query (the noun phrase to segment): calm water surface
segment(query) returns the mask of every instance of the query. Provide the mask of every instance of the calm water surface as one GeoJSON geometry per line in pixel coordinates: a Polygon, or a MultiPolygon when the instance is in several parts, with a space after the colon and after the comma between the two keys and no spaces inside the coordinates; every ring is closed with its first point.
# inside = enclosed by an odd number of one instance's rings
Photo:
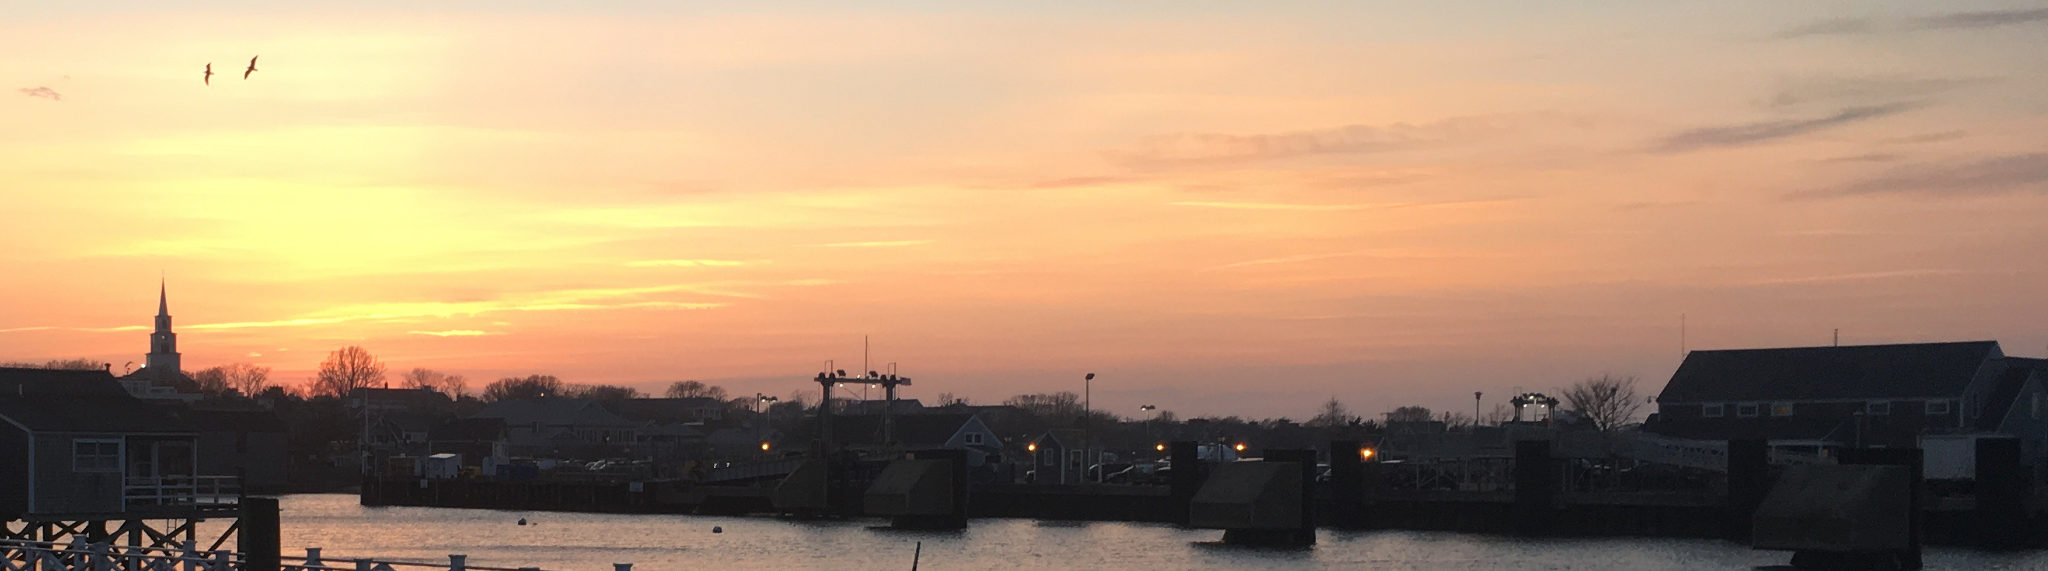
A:
{"type": "MultiPolygon", "coordinates": [[[[1457,533],[1393,531],[1351,532],[1322,530],[1316,547],[1297,550],[1251,549],[1219,546],[1221,531],[1185,530],[1162,524],[979,519],[958,532],[909,532],[880,529],[881,521],[798,522],[762,517],[586,514],[404,507],[364,508],[352,494],[289,495],[281,500],[283,544],[288,555],[319,546],[330,557],[374,556],[379,558],[445,562],[447,553],[469,554],[471,564],[503,567],[539,566],[550,571],[610,571],[614,562],[633,563],[636,571],[754,568],[909,569],[916,543],[923,542],[920,569],[1203,569],[1296,568],[1510,570],[1747,569],[1786,564],[1789,553],[1755,551],[1727,541],[1667,539],[1556,539],[1536,541],[1457,533]],[[515,525],[524,516],[532,525],[515,525]]],[[[2048,552],[1998,553],[1935,548],[1927,554],[1929,569],[2048,569],[2048,552]]]]}

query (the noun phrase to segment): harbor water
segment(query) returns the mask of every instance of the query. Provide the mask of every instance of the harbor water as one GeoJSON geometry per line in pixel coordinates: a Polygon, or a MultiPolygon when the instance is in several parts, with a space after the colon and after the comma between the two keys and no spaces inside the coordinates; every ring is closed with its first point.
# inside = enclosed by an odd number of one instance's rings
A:
{"type": "MultiPolygon", "coordinates": [[[[636,571],[745,568],[909,569],[914,555],[923,569],[1214,569],[1289,568],[1519,570],[1749,569],[1785,565],[1789,553],[1755,551],[1736,543],[1713,540],[1639,538],[1527,539],[1459,533],[1406,531],[1320,531],[1317,545],[1304,549],[1254,549],[1220,545],[1220,531],[1180,529],[1168,524],[977,519],[966,530],[947,532],[889,530],[881,520],[795,521],[764,517],[593,514],[406,507],[361,507],[353,494],[288,495],[280,501],[284,553],[301,555],[304,547],[320,547],[330,560],[370,556],[382,559],[446,562],[448,554],[467,554],[472,565],[511,567],[537,566],[552,571],[610,571],[613,563],[632,563],[636,571]]],[[[1934,547],[1927,552],[1928,569],[2048,569],[2048,551],[1992,552],[1934,547]]]]}

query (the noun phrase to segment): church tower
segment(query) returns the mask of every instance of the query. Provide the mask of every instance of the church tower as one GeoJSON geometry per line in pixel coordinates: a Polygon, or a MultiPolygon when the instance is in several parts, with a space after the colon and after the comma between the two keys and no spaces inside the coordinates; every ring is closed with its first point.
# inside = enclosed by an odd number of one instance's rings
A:
{"type": "Polygon", "coordinates": [[[172,322],[167,307],[167,290],[164,284],[160,284],[159,311],[155,318],[155,327],[150,336],[151,342],[151,351],[146,355],[145,368],[158,372],[167,372],[173,374],[181,372],[181,357],[176,348],[176,335],[172,330],[172,322]]]}

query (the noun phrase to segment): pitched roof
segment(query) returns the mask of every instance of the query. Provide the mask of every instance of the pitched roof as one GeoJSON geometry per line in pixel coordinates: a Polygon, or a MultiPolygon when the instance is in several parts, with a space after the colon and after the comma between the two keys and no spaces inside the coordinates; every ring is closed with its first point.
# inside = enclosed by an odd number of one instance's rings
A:
{"type": "Polygon", "coordinates": [[[1891,398],[1958,398],[1987,361],[2002,356],[1996,341],[1963,342],[1856,346],[1694,351],[1687,356],[1657,399],[1661,403],[1842,399],[1891,398]]]}
{"type": "Polygon", "coordinates": [[[705,397],[689,397],[685,398],[648,398],[622,399],[604,403],[610,410],[627,419],[662,423],[681,422],[698,420],[699,415],[692,411],[709,410],[721,410],[725,404],[717,399],[705,397]]]}
{"type": "Polygon", "coordinates": [[[0,368],[0,416],[35,431],[62,432],[194,433],[193,424],[128,394],[108,372],[101,370],[78,371],[16,368],[0,368]]]}
{"type": "Polygon", "coordinates": [[[506,422],[500,418],[470,418],[466,419],[454,419],[440,425],[429,431],[428,441],[464,441],[485,442],[499,440],[505,436],[506,422]]]}
{"type": "Polygon", "coordinates": [[[1993,430],[2002,424],[2028,380],[2038,375],[2048,381],[2048,360],[2024,358],[2009,357],[2001,360],[2005,368],[1998,376],[1988,397],[1985,401],[1986,409],[1978,419],[1979,429],[1993,430]]]}

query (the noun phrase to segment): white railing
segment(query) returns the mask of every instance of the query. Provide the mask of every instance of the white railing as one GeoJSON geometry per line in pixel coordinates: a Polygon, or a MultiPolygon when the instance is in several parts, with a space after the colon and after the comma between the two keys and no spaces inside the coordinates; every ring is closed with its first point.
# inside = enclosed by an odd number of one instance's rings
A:
{"type": "MultiPolygon", "coordinates": [[[[515,568],[472,566],[467,564],[467,555],[451,554],[447,563],[386,560],[334,558],[330,560],[322,555],[322,548],[307,548],[305,557],[291,556],[283,558],[282,571],[397,571],[401,569],[428,569],[454,571],[542,571],[537,567],[525,567],[515,568]]],[[[632,565],[627,563],[614,563],[614,571],[631,571],[632,565]]]]}
{"type": "Polygon", "coordinates": [[[88,543],[81,537],[77,537],[69,544],[15,540],[0,540],[0,570],[11,571],[230,571],[242,569],[237,556],[231,551],[201,551],[189,540],[180,548],[125,546],[106,543],[88,543]]]}
{"type": "Polygon", "coordinates": [[[196,505],[231,505],[236,503],[241,492],[240,478],[233,476],[164,476],[148,478],[125,478],[124,497],[127,506],[196,505]]]}
{"type": "MultiPolygon", "coordinates": [[[[244,571],[247,564],[243,555],[229,550],[201,551],[189,540],[179,548],[129,546],[107,543],[88,543],[80,536],[69,544],[16,540],[0,540],[0,571],[244,571]]],[[[467,565],[467,555],[450,554],[446,563],[368,559],[324,558],[321,548],[306,548],[306,555],[281,557],[281,571],[398,571],[402,569],[422,569],[456,571],[542,571],[536,567],[507,568],[467,565]]],[[[631,571],[632,564],[614,563],[614,571],[631,571]]]]}

